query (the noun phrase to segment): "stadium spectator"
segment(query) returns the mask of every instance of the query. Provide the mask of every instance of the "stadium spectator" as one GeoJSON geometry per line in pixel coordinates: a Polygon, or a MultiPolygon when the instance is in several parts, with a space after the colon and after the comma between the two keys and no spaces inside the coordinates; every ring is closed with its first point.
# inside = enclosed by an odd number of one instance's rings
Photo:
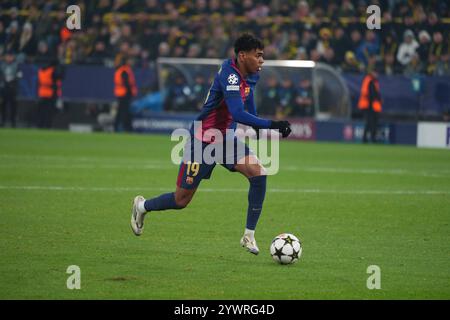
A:
{"type": "Polygon", "coordinates": [[[304,31],[303,29],[302,36],[300,42],[300,47],[304,48],[305,49],[308,56],[309,56],[311,50],[316,47],[316,40],[311,30],[307,29],[305,29],[304,31]]]}
{"type": "Polygon", "coordinates": [[[400,45],[397,54],[397,59],[400,64],[404,67],[408,65],[411,61],[419,45],[415,39],[414,37],[414,33],[410,30],[409,29],[404,32],[403,38],[403,42],[400,45]]]}
{"type": "Polygon", "coordinates": [[[119,66],[123,64],[131,55],[131,50],[130,43],[126,42],[122,42],[120,45],[120,46],[119,50],[115,56],[114,61],[114,65],[119,66]]]}
{"type": "Polygon", "coordinates": [[[93,52],[89,58],[86,60],[93,64],[104,65],[107,58],[108,58],[108,54],[106,51],[106,46],[104,42],[102,41],[98,41],[95,45],[93,52]]]}
{"type": "Polygon", "coordinates": [[[23,27],[19,42],[19,50],[17,50],[26,56],[31,57],[35,56],[36,52],[36,40],[34,36],[33,30],[33,26],[30,22],[26,22],[23,27]]]}
{"type": "Polygon", "coordinates": [[[262,95],[261,101],[258,109],[259,113],[266,115],[274,115],[275,111],[279,108],[279,104],[280,100],[279,95],[279,88],[277,78],[274,76],[270,76],[266,81],[264,88],[261,93],[262,95]]]}
{"type": "Polygon", "coordinates": [[[308,17],[310,13],[310,10],[308,2],[304,0],[300,0],[302,1],[299,1],[296,8],[295,15],[294,17],[297,19],[303,19],[308,17]]]}
{"type": "Polygon", "coordinates": [[[345,34],[345,31],[343,27],[339,26],[338,27],[334,29],[334,36],[331,41],[331,48],[333,48],[335,57],[335,63],[337,66],[341,66],[344,62],[345,58],[345,54],[349,47],[349,41],[345,34]]]}
{"type": "Polygon", "coordinates": [[[339,9],[338,14],[341,17],[354,17],[356,12],[355,13],[355,9],[351,1],[349,0],[343,0],[339,9]]]}
{"type": "Polygon", "coordinates": [[[166,57],[170,56],[170,48],[167,42],[162,42],[159,44],[158,51],[158,55],[161,57],[166,57]]]}
{"type": "Polygon", "coordinates": [[[16,126],[17,100],[18,84],[18,80],[21,76],[21,71],[19,70],[19,66],[15,58],[16,58],[12,52],[8,52],[5,54],[4,61],[0,68],[0,90],[2,98],[1,113],[2,118],[0,123],[2,127],[6,123],[8,112],[12,128],[16,126]]]}
{"type": "Polygon", "coordinates": [[[350,45],[349,49],[356,54],[357,51],[360,47],[362,42],[360,30],[355,29],[351,31],[350,38],[350,45]]]}
{"type": "Polygon", "coordinates": [[[332,47],[327,47],[329,48],[326,48],[321,61],[328,64],[333,65],[335,64],[335,55],[334,51],[332,47]]]}
{"type": "Polygon", "coordinates": [[[353,51],[347,51],[345,55],[345,60],[342,66],[342,71],[350,73],[359,73],[364,68],[362,64],[359,63],[354,54],[353,51]]]}
{"type": "Polygon", "coordinates": [[[380,60],[382,67],[384,73],[390,75],[397,72],[396,53],[397,53],[398,45],[395,38],[395,32],[393,31],[387,33],[383,39],[380,49],[380,60]]]}
{"type": "Polygon", "coordinates": [[[300,46],[297,50],[297,53],[295,57],[296,60],[308,60],[308,56],[305,48],[301,47],[300,46]]]}
{"type": "Polygon", "coordinates": [[[393,19],[392,15],[390,11],[383,11],[382,16],[382,31],[381,36],[387,35],[391,35],[396,39],[398,38],[397,33],[397,29],[393,20],[393,19]]]}
{"type": "Polygon", "coordinates": [[[201,56],[201,49],[200,45],[196,43],[193,43],[189,45],[186,56],[188,58],[200,58],[201,56]]]}
{"type": "Polygon", "coordinates": [[[17,20],[13,20],[10,24],[6,31],[5,50],[6,51],[19,52],[20,43],[20,39],[19,24],[17,20]]]}
{"type": "Polygon", "coordinates": [[[330,29],[328,28],[322,28],[319,33],[320,37],[321,38],[317,41],[316,48],[317,52],[322,56],[324,55],[326,50],[330,47],[331,43],[330,39],[331,39],[332,34],[330,29]]]}
{"type": "Polygon", "coordinates": [[[382,70],[384,74],[388,75],[392,75],[395,73],[397,73],[398,67],[394,54],[390,52],[388,52],[382,56],[381,67],[382,70]]]}
{"type": "Polygon", "coordinates": [[[17,51],[19,61],[25,57],[27,62],[45,63],[48,58],[57,54],[65,64],[80,63],[93,63],[104,64],[103,50],[118,62],[122,56],[132,56],[135,63],[146,65],[142,58],[142,50],[147,50],[150,61],[162,56],[222,58],[227,55],[231,47],[230,40],[243,30],[252,30],[265,39],[266,59],[310,59],[328,63],[337,67],[343,66],[346,52],[351,50],[358,60],[367,66],[374,55],[385,65],[384,72],[401,73],[417,51],[422,63],[429,66],[428,73],[446,74],[447,54],[438,54],[439,43],[434,46],[436,52],[428,54],[425,62],[423,58],[429,44],[420,40],[399,44],[396,39],[402,39],[404,33],[410,31],[417,36],[420,31],[426,31],[433,39],[436,32],[441,32],[444,45],[448,47],[449,30],[447,20],[450,16],[449,6],[446,1],[435,1],[422,4],[415,1],[380,1],[383,15],[381,36],[392,35],[394,41],[382,50],[386,39],[376,39],[375,32],[366,30],[365,24],[367,2],[358,0],[326,1],[257,1],[247,0],[242,2],[210,0],[199,0],[195,2],[168,0],[161,3],[155,0],[137,1],[115,0],[79,1],[83,14],[83,29],[75,32],[66,29],[64,22],[66,18],[65,9],[70,1],[7,1],[1,3],[0,26],[0,49],[17,51]],[[123,43],[128,43],[131,52],[123,52],[123,43]],[[335,58],[330,59],[326,49],[331,47],[335,58]],[[391,53],[395,55],[397,62],[392,65],[391,53]],[[360,32],[365,32],[363,40],[360,32]]]}
{"type": "Polygon", "coordinates": [[[4,51],[5,44],[6,42],[6,34],[3,22],[4,21],[0,20],[0,56],[4,51]]]}
{"type": "Polygon", "coordinates": [[[82,56],[82,54],[80,50],[80,46],[78,46],[76,41],[73,37],[71,39],[65,42],[58,46],[58,59],[64,64],[72,64],[76,63],[81,60],[82,56]]]}
{"type": "Polygon", "coordinates": [[[438,17],[436,13],[434,12],[430,12],[428,15],[428,17],[427,22],[425,27],[427,31],[431,34],[434,34],[434,32],[441,31],[442,28],[439,22],[440,22],[438,17]]]}
{"type": "Polygon", "coordinates": [[[294,102],[294,106],[293,115],[304,117],[312,117],[314,114],[313,98],[313,94],[311,82],[309,78],[304,78],[299,81],[299,84],[296,90],[296,94],[294,102]]]}
{"type": "Polygon", "coordinates": [[[413,33],[413,36],[418,34],[420,30],[420,26],[416,23],[414,17],[413,18],[412,14],[409,14],[404,17],[403,18],[403,23],[397,25],[397,29],[399,34],[403,34],[407,31],[409,30],[410,31],[413,33]]]}
{"type": "Polygon", "coordinates": [[[50,59],[50,53],[49,51],[47,42],[43,40],[40,40],[38,43],[37,49],[37,53],[35,57],[34,62],[38,64],[38,65],[42,65],[48,63],[50,59]]]}
{"type": "Polygon", "coordinates": [[[310,60],[311,60],[315,62],[322,62],[322,57],[320,53],[315,49],[312,49],[310,52],[310,58],[309,56],[310,60]]]}
{"type": "Polygon", "coordinates": [[[168,86],[167,98],[165,102],[165,106],[166,110],[183,111],[192,111],[197,110],[197,107],[191,103],[190,98],[192,92],[187,83],[185,78],[181,74],[177,74],[174,79],[170,79],[170,82],[168,86]]]}
{"type": "Polygon", "coordinates": [[[417,50],[417,54],[419,55],[420,60],[424,63],[428,62],[428,58],[430,50],[431,39],[430,34],[425,30],[421,30],[423,31],[420,31],[418,36],[419,38],[419,46],[417,50]]]}
{"type": "Polygon", "coordinates": [[[367,30],[365,34],[365,38],[364,39],[356,49],[356,57],[358,61],[362,63],[366,68],[369,64],[370,57],[374,57],[374,56],[379,54],[379,44],[378,39],[374,31],[370,30],[367,30]]]}
{"type": "Polygon", "coordinates": [[[442,75],[449,72],[449,50],[448,43],[443,42],[443,37],[441,31],[435,31],[433,34],[433,40],[430,47],[428,73],[433,74],[442,75]]]}
{"type": "Polygon", "coordinates": [[[202,74],[197,74],[195,77],[195,82],[193,86],[191,91],[192,93],[192,100],[193,105],[197,111],[202,109],[201,108],[203,107],[203,103],[205,99],[208,92],[209,86],[205,78],[202,74]]]}
{"type": "Polygon", "coordinates": [[[292,113],[294,105],[295,95],[296,95],[294,86],[293,82],[290,78],[286,77],[281,81],[281,85],[279,89],[278,95],[279,95],[280,102],[276,111],[276,119],[284,119],[292,113]]]}
{"type": "Polygon", "coordinates": [[[144,69],[149,67],[150,65],[150,60],[149,58],[150,54],[148,50],[139,50],[139,55],[135,57],[135,61],[133,65],[134,67],[144,69]]]}
{"type": "Polygon", "coordinates": [[[404,70],[403,74],[407,76],[413,76],[418,74],[423,73],[426,68],[424,64],[420,59],[419,53],[415,53],[412,58],[408,65],[404,68],[404,70]]]}

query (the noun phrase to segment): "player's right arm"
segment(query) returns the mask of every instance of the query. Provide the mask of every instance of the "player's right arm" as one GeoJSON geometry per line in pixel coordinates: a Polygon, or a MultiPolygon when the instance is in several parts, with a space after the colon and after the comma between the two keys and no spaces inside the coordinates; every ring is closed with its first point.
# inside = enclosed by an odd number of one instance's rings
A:
{"type": "Polygon", "coordinates": [[[228,109],[232,116],[234,121],[247,125],[254,127],[267,129],[271,127],[272,121],[267,119],[260,118],[249,113],[245,111],[241,96],[233,96],[231,97],[225,97],[225,101],[227,105],[228,109]]]}

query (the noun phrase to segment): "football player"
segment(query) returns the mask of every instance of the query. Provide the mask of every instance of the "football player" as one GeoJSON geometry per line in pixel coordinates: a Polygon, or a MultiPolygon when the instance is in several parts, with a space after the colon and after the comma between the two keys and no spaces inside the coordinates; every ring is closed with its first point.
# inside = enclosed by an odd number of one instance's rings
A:
{"type": "Polygon", "coordinates": [[[254,100],[254,89],[264,62],[263,53],[264,46],[260,40],[249,34],[243,34],[234,43],[235,58],[224,61],[211,86],[202,110],[196,120],[201,122],[200,126],[193,125],[190,130],[191,136],[184,148],[183,160],[180,166],[177,181],[176,192],[166,193],[154,198],[145,200],[143,196],[135,196],[132,207],[131,226],[135,235],[141,235],[144,227],[144,219],[149,212],[172,209],[181,209],[186,207],[192,199],[201,181],[209,178],[216,164],[220,164],[232,172],[239,172],[249,180],[248,205],[246,227],[240,244],[250,252],[256,255],[259,251],[254,235],[256,226],[261,213],[266,191],[266,170],[259,162],[256,156],[248,147],[234,135],[227,134],[227,129],[235,129],[238,122],[256,129],[277,129],[285,139],[291,132],[289,121],[275,121],[261,118],[257,116],[254,100]],[[209,163],[194,153],[196,143],[203,150],[211,144],[222,144],[224,152],[213,163],[209,163]],[[213,129],[222,135],[208,134],[213,129]]]}

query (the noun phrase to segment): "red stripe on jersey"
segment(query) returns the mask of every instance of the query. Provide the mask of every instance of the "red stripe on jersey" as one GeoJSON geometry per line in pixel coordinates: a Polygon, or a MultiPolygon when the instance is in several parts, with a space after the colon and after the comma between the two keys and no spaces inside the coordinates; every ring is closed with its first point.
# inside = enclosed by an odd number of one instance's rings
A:
{"type": "Polygon", "coordinates": [[[182,178],[184,174],[184,172],[186,168],[186,164],[183,162],[179,171],[179,172],[177,180],[177,186],[181,188],[182,178]]]}
{"type": "Polygon", "coordinates": [[[226,133],[226,129],[232,124],[233,120],[231,113],[229,112],[224,100],[222,100],[219,106],[211,111],[202,121],[201,133],[199,129],[195,134],[195,137],[200,140],[208,143],[212,142],[211,137],[205,136],[205,132],[209,129],[216,129],[221,131],[224,137],[226,133]]]}

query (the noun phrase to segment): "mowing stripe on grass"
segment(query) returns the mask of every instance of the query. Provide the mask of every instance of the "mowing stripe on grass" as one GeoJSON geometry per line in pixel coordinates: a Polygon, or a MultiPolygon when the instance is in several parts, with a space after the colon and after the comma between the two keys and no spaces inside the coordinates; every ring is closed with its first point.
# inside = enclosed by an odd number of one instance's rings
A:
{"type": "MultiPolygon", "coordinates": [[[[351,194],[396,195],[450,195],[450,190],[347,190],[317,189],[310,189],[270,188],[267,192],[284,193],[316,193],[339,194],[351,194]]],[[[164,192],[168,191],[171,187],[164,188],[144,187],[92,187],[70,186],[39,186],[35,185],[31,186],[12,186],[0,185],[0,190],[28,190],[65,191],[101,192],[116,192],[139,191],[141,192],[146,191],[159,191],[164,192]]],[[[222,188],[199,188],[199,191],[204,192],[248,192],[248,189],[222,188]]]]}
{"type": "MultiPolygon", "coordinates": [[[[114,164],[74,163],[67,162],[58,164],[48,163],[35,163],[31,164],[27,163],[18,163],[0,164],[0,168],[4,168],[8,169],[13,168],[32,168],[62,170],[73,169],[100,170],[98,169],[115,170],[169,170],[176,169],[179,165],[171,164],[163,165],[155,163],[137,164],[114,164]]],[[[302,172],[325,173],[343,174],[382,175],[398,175],[424,177],[446,179],[450,177],[450,171],[445,170],[433,171],[411,171],[400,169],[356,169],[332,167],[307,167],[288,166],[282,167],[280,170],[302,172]]]]}

